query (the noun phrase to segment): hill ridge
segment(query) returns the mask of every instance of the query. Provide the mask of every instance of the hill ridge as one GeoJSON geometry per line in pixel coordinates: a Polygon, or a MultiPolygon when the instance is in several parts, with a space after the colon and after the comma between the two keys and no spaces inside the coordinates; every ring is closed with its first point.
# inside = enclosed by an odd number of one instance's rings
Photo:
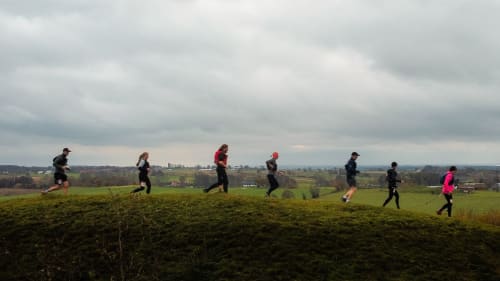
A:
{"type": "Polygon", "coordinates": [[[440,218],[404,211],[396,211],[356,204],[349,205],[314,201],[264,199],[221,194],[195,195],[175,195],[134,196],[126,195],[60,196],[11,200],[0,204],[1,223],[0,228],[0,262],[8,269],[0,273],[1,280],[27,279],[46,280],[330,280],[500,280],[500,231],[497,227],[440,218]]]}

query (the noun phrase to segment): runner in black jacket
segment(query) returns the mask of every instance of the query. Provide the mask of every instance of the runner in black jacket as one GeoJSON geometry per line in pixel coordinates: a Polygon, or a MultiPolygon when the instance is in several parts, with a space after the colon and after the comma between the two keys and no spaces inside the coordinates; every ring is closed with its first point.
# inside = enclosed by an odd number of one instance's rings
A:
{"type": "Polygon", "coordinates": [[[395,200],[397,208],[400,209],[399,200],[399,194],[397,190],[397,183],[402,183],[402,181],[396,177],[398,175],[396,171],[397,167],[398,164],[396,162],[392,162],[391,165],[391,169],[387,170],[387,174],[386,179],[388,183],[389,195],[388,197],[383,204],[383,208],[384,207],[390,202],[393,197],[395,197],[395,200]]]}
{"type": "Polygon", "coordinates": [[[357,166],[356,159],[361,155],[356,152],[352,152],[351,157],[348,162],[345,166],[346,172],[346,180],[349,187],[349,190],[342,196],[341,200],[346,203],[350,201],[353,195],[357,190],[357,185],[355,177],[359,172],[357,169],[357,166]]]}
{"type": "Polygon", "coordinates": [[[276,173],[282,174],[280,173],[282,172],[278,172],[278,165],[276,161],[279,157],[279,156],[278,152],[274,152],[272,153],[272,157],[271,159],[266,161],[266,165],[268,170],[268,175],[267,175],[269,182],[270,186],[266,193],[266,197],[270,197],[271,193],[272,192],[279,187],[279,183],[276,179],[276,173]]]}
{"type": "Polygon", "coordinates": [[[67,157],[71,151],[69,148],[64,148],[63,153],[53,158],[53,165],[55,169],[54,176],[54,182],[56,184],[52,186],[45,190],[41,191],[42,195],[46,194],[53,191],[58,190],[62,188],[65,195],[67,195],[69,186],[69,182],[67,176],[65,172],[70,169],[67,164],[68,160],[67,157]]]}

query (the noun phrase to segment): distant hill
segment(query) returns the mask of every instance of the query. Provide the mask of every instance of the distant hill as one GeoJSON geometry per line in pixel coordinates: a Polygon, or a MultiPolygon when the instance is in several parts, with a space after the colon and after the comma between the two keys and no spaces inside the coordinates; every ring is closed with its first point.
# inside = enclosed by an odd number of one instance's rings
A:
{"type": "Polygon", "coordinates": [[[196,195],[116,196],[61,196],[53,194],[40,198],[11,200],[0,205],[0,265],[0,280],[259,280],[500,280],[500,229],[491,226],[465,224],[459,221],[359,205],[345,205],[313,201],[293,201],[232,196],[220,194],[196,195]]]}

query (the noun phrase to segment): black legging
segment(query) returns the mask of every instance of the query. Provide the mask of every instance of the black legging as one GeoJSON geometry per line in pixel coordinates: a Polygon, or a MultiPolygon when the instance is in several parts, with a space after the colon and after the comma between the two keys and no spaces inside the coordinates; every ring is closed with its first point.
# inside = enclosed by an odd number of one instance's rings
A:
{"type": "Polygon", "coordinates": [[[450,194],[444,194],[445,198],[447,201],[447,203],[443,205],[443,207],[438,211],[441,212],[445,209],[447,209],[448,213],[448,217],[451,217],[452,209],[453,202],[452,193],[448,193],[450,194]]]}
{"type": "Polygon", "coordinates": [[[399,194],[396,188],[394,187],[389,187],[389,195],[387,199],[385,201],[383,205],[384,207],[391,201],[394,196],[395,198],[396,205],[398,209],[400,208],[399,203],[399,194]]]}
{"type": "Polygon", "coordinates": [[[205,190],[207,192],[214,188],[219,187],[217,186],[223,185],[224,192],[227,193],[228,191],[228,179],[225,168],[221,167],[217,167],[217,169],[216,169],[218,181],[209,187],[205,190]]]}
{"type": "MultiPolygon", "coordinates": [[[[146,183],[147,188],[146,191],[147,194],[150,194],[151,188],[151,182],[148,176],[146,175],[140,175],[139,178],[142,185],[143,182],[146,183]]],[[[140,186],[132,191],[132,193],[135,193],[144,190],[144,186],[140,185],[142,186],[140,186]]]]}
{"type": "Polygon", "coordinates": [[[279,187],[279,183],[278,182],[273,174],[269,174],[268,176],[267,174],[268,181],[269,179],[270,186],[267,192],[265,193],[269,196],[271,193],[273,191],[279,187]]]}

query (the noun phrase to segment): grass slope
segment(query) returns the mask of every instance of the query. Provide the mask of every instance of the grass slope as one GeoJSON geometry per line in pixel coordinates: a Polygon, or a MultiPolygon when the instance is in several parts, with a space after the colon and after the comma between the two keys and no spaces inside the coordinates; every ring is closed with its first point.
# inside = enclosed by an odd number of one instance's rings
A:
{"type": "MultiPolygon", "coordinates": [[[[486,213],[490,211],[500,211],[500,192],[486,191],[478,191],[471,194],[467,194],[454,192],[454,214],[461,212],[471,212],[475,214],[486,213]]],[[[423,187],[415,188],[400,188],[401,204],[402,209],[425,213],[432,214],[445,203],[444,196],[431,193],[439,191],[423,187]]],[[[105,195],[110,193],[127,194],[137,186],[117,186],[115,187],[70,187],[69,192],[70,195],[105,195]]],[[[357,191],[352,202],[376,206],[381,206],[387,196],[387,191],[385,187],[381,189],[361,189],[357,191]]],[[[169,196],[175,194],[202,194],[201,188],[162,188],[153,186],[152,191],[153,195],[164,194],[169,196]]],[[[233,195],[252,196],[260,198],[264,197],[265,192],[268,188],[252,188],[230,187],[229,192],[233,195]]],[[[341,195],[345,192],[334,192],[332,188],[320,188],[321,194],[319,200],[326,201],[339,202],[341,195]]],[[[0,203],[3,201],[24,198],[35,198],[40,197],[39,190],[22,190],[21,192],[31,192],[30,194],[22,195],[0,196],[0,203]]],[[[288,189],[293,194],[297,200],[305,197],[311,199],[309,188],[288,189]]],[[[286,189],[280,188],[273,192],[273,196],[281,198],[286,189]]],[[[395,208],[394,198],[386,208],[395,208]]],[[[7,194],[9,190],[5,189],[7,194]]]]}
{"type": "Polygon", "coordinates": [[[140,196],[123,195],[67,196],[52,194],[44,197],[8,200],[0,203],[0,263],[3,268],[0,272],[0,280],[285,280],[500,280],[500,228],[491,226],[465,223],[456,220],[354,204],[348,205],[321,201],[281,200],[218,194],[183,194],[140,196]]]}

